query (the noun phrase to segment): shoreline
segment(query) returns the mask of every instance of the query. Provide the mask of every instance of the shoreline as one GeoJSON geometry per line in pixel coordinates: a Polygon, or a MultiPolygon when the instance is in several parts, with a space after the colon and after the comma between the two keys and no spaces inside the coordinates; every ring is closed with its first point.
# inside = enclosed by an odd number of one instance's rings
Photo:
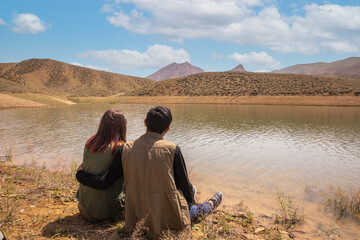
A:
{"type": "Polygon", "coordinates": [[[346,96],[274,96],[149,96],[135,97],[129,96],[118,99],[118,103],[157,103],[180,104],[222,104],[245,105],[279,105],[302,106],[356,106],[356,107],[360,106],[360,97],[346,96]]]}
{"type": "Polygon", "coordinates": [[[52,107],[91,103],[89,104],[103,103],[118,104],[122,103],[133,104],[142,104],[146,103],[157,104],[221,104],[244,105],[275,105],[298,106],[335,106],[360,107],[360,96],[127,96],[119,95],[104,97],[96,97],[92,96],[88,97],[77,97],[55,96],[42,94],[26,93],[17,94],[5,93],[0,93],[0,109],[28,108],[37,107],[52,107]]]}

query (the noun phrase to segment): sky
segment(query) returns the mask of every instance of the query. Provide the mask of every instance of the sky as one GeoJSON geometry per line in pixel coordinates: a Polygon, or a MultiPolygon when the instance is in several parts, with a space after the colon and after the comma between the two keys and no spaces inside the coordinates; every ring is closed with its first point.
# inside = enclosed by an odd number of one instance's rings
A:
{"type": "Polygon", "coordinates": [[[80,66],[134,76],[145,77],[173,62],[182,63],[186,61],[208,72],[227,71],[241,64],[249,71],[258,72],[279,69],[298,64],[318,62],[330,62],[352,57],[360,57],[360,0],[329,0],[325,1],[297,0],[290,1],[282,0],[30,0],[0,0],[0,63],[18,62],[33,58],[48,58],[80,66]]]}

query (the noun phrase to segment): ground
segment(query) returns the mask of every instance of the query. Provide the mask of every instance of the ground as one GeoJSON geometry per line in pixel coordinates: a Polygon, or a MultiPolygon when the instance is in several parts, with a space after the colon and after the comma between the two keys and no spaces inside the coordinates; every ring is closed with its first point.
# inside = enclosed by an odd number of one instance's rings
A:
{"type": "MultiPolygon", "coordinates": [[[[11,164],[0,162],[1,179],[0,184],[0,228],[8,239],[114,239],[119,238],[124,239],[147,239],[142,233],[141,223],[137,230],[130,235],[121,232],[124,222],[121,218],[114,221],[110,221],[94,224],[84,221],[78,212],[75,195],[78,185],[74,177],[74,167],[72,173],[55,172],[44,169],[36,169],[29,166],[15,166],[11,164]]],[[[197,239],[288,239],[302,233],[293,227],[288,227],[274,223],[274,219],[269,216],[256,216],[242,203],[231,206],[222,207],[205,218],[193,223],[190,231],[176,232],[164,231],[163,239],[182,239],[186,238],[197,239]]]]}

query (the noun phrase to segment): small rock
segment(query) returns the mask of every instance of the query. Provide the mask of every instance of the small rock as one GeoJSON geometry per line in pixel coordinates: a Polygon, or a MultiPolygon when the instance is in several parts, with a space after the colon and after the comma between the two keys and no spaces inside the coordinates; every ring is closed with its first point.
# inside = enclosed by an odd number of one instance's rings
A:
{"type": "Polygon", "coordinates": [[[244,213],[235,213],[237,214],[233,214],[232,217],[246,218],[247,218],[247,215],[244,213]]]}
{"type": "Polygon", "coordinates": [[[262,218],[269,219],[273,219],[273,217],[265,215],[266,214],[260,214],[259,217],[262,218]]]}
{"type": "Polygon", "coordinates": [[[251,234],[245,234],[244,237],[245,235],[246,239],[255,240],[256,238],[256,236],[251,234]]]}
{"type": "Polygon", "coordinates": [[[306,233],[304,231],[297,228],[292,228],[291,230],[294,232],[304,234],[306,233]]]}
{"type": "Polygon", "coordinates": [[[255,229],[255,234],[258,234],[264,231],[265,231],[265,227],[259,227],[255,229]]]}

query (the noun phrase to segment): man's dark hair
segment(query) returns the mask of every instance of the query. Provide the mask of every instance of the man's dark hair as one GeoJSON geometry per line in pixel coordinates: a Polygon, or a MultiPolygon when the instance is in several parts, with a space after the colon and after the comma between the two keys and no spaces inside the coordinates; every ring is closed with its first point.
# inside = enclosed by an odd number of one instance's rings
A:
{"type": "Polygon", "coordinates": [[[167,107],[161,106],[157,106],[150,109],[147,114],[145,121],[146,122],[148,131],[157,133],[162,134],[170,125],[172,121],[172,116],[171,111],[167,107]]]}

